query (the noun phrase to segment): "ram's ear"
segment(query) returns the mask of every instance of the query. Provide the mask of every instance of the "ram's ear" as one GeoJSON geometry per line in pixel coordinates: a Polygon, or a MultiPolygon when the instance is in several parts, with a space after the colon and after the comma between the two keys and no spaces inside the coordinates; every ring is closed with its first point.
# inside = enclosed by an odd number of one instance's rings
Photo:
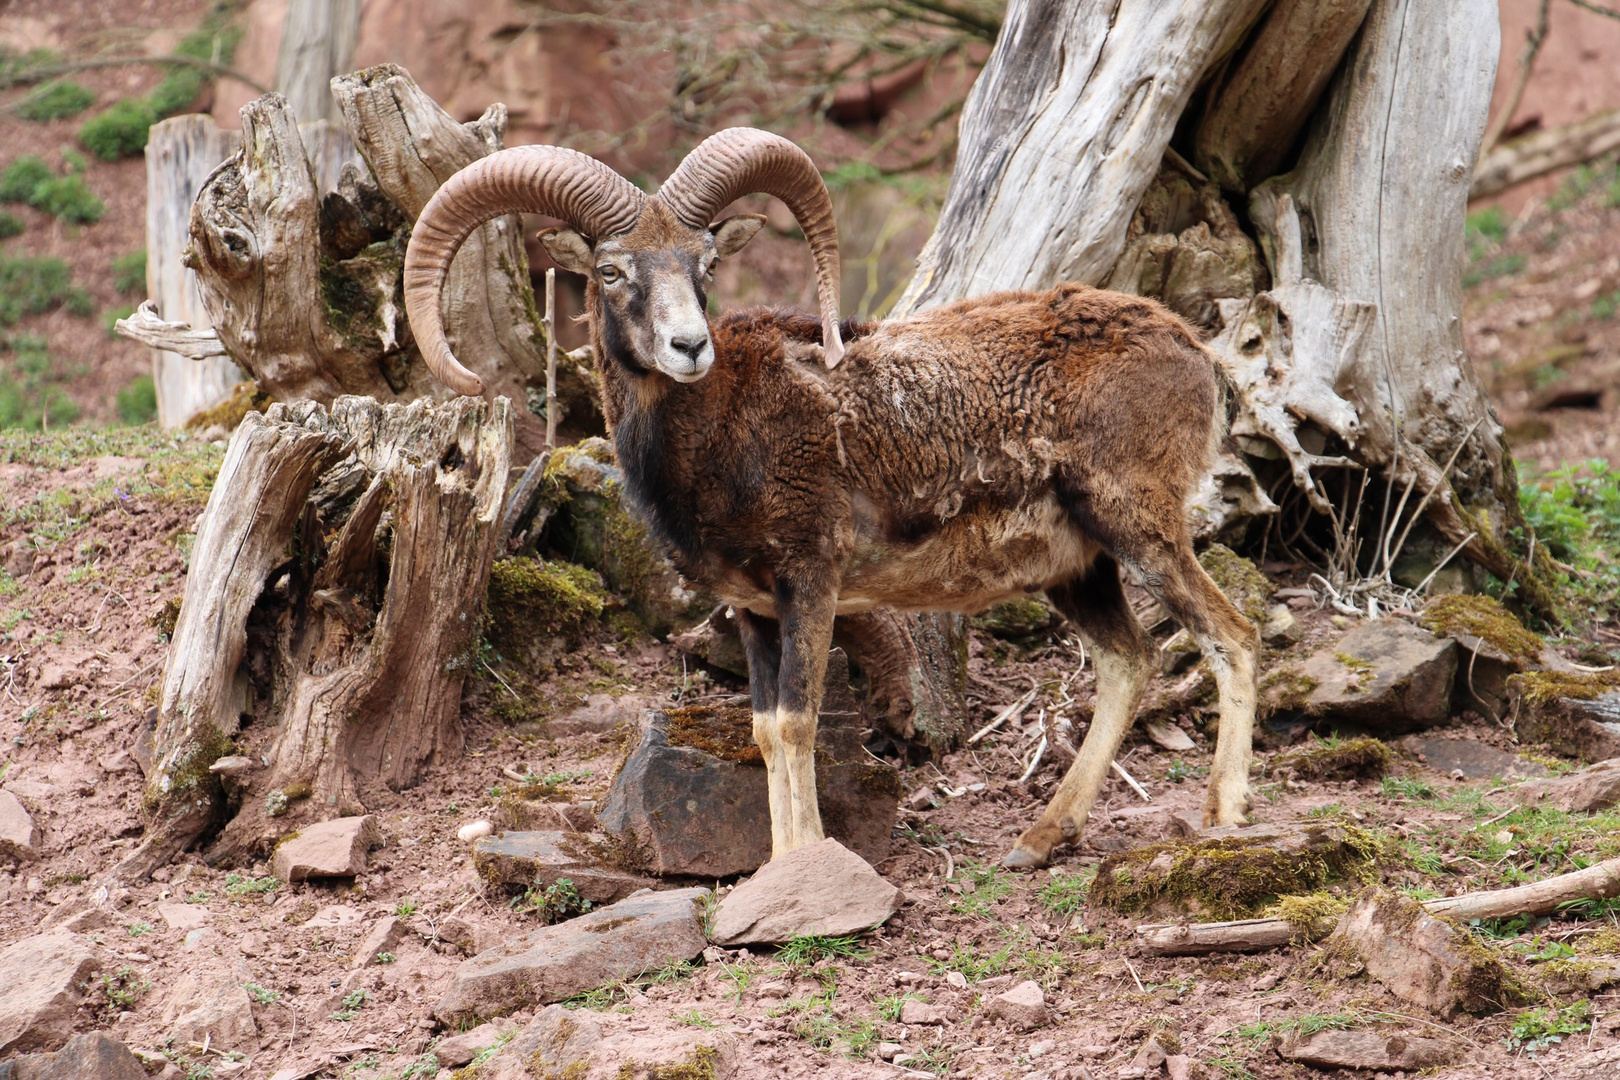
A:
{"type": "Polygon", "coordinates": [[[725,220],[711,226],[711,231],[714,236],[717,254],[722,258],[731,256],[742,249],[751,240],[756,236],[767,220],[763,214],[742,214],[725,220]]]}
{"type": "Polygon", "coordinates": [[[538,238],[549,254],[563,269],[589,277],[594,273],[594,253],[592,247],[580,233],[570,228],[551,228],[539,232],[538,238]]]}

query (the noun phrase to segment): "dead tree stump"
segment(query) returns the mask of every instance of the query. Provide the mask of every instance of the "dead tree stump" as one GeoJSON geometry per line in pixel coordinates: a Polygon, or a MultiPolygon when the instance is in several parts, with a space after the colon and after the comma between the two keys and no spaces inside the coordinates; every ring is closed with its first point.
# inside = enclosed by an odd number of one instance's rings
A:
{"type": "Polygon", "coordinates": [[[165,674],[154,740],[154,763],[143,803],[149,838],[114,873],[119,877],[143,876],[202,839],[234,812],[208,856],[214,863],[265,852],[275,839],[305,822],[362,812],[371,784],[400,789],[417,781],[426,766],[460,750],[459,705],[464,676],[476,661],[483,599],[496,545],[513,440],[511,412],[505,400],[397,404],[340,396],[329,411],[313,401],[249,414],[234,434],[199,529],[165,674]]]}

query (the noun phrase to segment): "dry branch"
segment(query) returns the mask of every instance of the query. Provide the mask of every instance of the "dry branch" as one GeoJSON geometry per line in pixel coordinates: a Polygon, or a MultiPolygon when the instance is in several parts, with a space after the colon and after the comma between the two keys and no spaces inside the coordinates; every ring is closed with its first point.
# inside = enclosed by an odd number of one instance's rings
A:
{"type": "MultiPolygon", "coordinates": [[[[1605,899],[1620,895],[1620,857],[1574,872],[1524,886],[1425,901],[1422,906],[1431,913],[1458,921],[1548,914],[1573,901],[1605,899]]],[[[1214,952],[1257,951],[1280,947],[1301,939],[1316,940],[1331,932],[1337,920],[1330,918],[1319,919],[1305,927],[1283,919],[1269,918],[1198,924],[1160,924],[1137,926],[1138,943],[1154,955],[1201,955],[1214,952]]]]}
{"type": "Polygon", "coordinates": [[[1593,115],[1569,125],[1533,133],[1497,146],[1482,158],[1475,169],[1469,193],[1470,198],[1483,198],[1561,168],[1581,164],[1620,149],[1620,110],[1611,110],[1593,115]]]}

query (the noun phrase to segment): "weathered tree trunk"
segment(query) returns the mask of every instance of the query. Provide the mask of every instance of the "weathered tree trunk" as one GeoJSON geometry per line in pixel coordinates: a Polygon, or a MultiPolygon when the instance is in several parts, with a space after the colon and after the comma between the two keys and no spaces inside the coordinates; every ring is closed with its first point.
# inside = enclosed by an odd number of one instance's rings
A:
{"type": "MultiPolygon", "coordinates": [[[[1181,1],[1103,9],[1051,0],[1012,0],[1001,36],[964,110],[957,168],[937,228],[898,307],[903,312],[1001,288],[1039,288],[1070,279],[1157,296],[1215,336],[1211,344],[1238,388],[1235,453],[1225,451],[1193,510],[1199,534],[1213,537],[1276,510],[1245,457],[1284,458],[1315,510],[1328,512],[1317,471],[1352,466],[1376,469],[1397,492],[1414,488],[1406,513],[1421,511],[1438,534],[1483,568],[1521,585],[1523,599],[1546,614],[1553,607],[1540,570],[1525,566],[1508,546],[1518,515],[1514,480],[1489,403],[1463,352],[1460,321],[1463,220],[1495,72],[1499,33],[1494,0],[1334,0],[1324,4],[1181,1]],[[1172,139],[1248,206],[1244,225],[1172,146],[1172,139]],[[1267,264],[1255,267],[1251,229],[1267,264]],[[1460,448],[1453,472],[1442,465],[1460,448]]],[[[1361,571],[1389,575],[1393,524],[1365,514],[1374,564],[1361,571]]]]}
{"type": "MultiPolygon", "coordinates": [[[[211,327],[192,271],[182,262],[192,201],[212,170],[237,150],[238,134],[220,130],[208,116],[198,114],[170,118],[151,127],[146,151],[147,195],[146,208],[147,292],[164,318],[201,332],[211,327]]],[[[196,351],[170,351],[160,348],[152,356],[159,424],[168,429],[183,425],[190,417],[226,398],[242,373],[218,345],[199,355],[196,351]]]]}
{"type": "Polygon", "coordinates": [[[867,679],[867,713],[878,726],[897,741],[937,757],[960,743],[967,718],[966,683],[967,629],[963,617],[944,612],[915,615],[882,609],[837,617],[833,636],[860,666],[867,679]]]}
{"type": "Polygon", "coordinates": [[[235,803],[238,810],[209,856],[217,861],[259,852],[303,821],[361,812],[369,785],[409,786],[427,764],[459,749],[458,713],[462,683],[476,653],[481,607],[497,539],[512,440],[510,412],[504,401],[394,404],[343,396],[328,410],[311,402],[249,414],[234,434],[199,530],[165,673],[146,795],[147,841],[114,872],[119,878],[143,875],[205,837],[235,803]],[[223,757],[250,751],[254,760],[229,770],[229,788],[211,768],[223,757]]]}
{"type": "Polygon", "coordinates": [[[306,121],[319,120],[337,121],[340,117],[329,87],[331,78],[350,70],[359,30],[361,0],[291,0],[282,27],[282,37],[278,56],[275,88],[285,96],[294,113],[306,121]]]}

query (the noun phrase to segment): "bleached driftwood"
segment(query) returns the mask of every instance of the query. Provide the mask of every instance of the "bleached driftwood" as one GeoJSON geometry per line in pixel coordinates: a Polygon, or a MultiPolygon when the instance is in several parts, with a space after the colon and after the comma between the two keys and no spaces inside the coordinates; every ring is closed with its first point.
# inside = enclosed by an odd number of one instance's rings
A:
{"type": "Polygon", "coordinates": [[[1620,148],[1620,109],[1595,114],[1568,125],[1536,132],[1497,146],[1481,158],[1474,171],[1470,192],[1470,198],[1483,198],[1555,170],[1593,160],[1620,148]]]}
{"type": "Polygon", "coordinates": [[[115,321],[115,328],[120,335],[160,351],[166,351],[194,361],[229,356],[217,333],[209,328],[196,329],[190,322],[164,320],[158,315],[154,301],[147,299],[129,316],[115,321]]]}
{"type": "Polygon", "coordinates": [[[1129,222],[1157,170],[1185,104],[1211,64],[1235,47],[1266,5],[1264,0],[1193,0],[1122,7],[1041,0],[1012,0],[993,51],[965,104],[955,171],[936,228],[919,257],[916,273],[896,307],[898,314],[1004,288],[1041,288],[1064,280],[1096,283],[1106,279],[1124,247],[1129,222]]]}
{"type": "Polygon", "coordinates": [[[259,853],[299,823],[363,811],[367,785],[410,786],[426,764],[458,749],[461,684],[476,656],[479,613],[496,544],[512,441],[510,411],[504,401],[392,404],[342,396],[329,411],[312,401],[249,414],[235,432],[199,529],[165,672],[146,799],[148,838],[114,873],[123,878],[142,876],[198,841],[228,812],[235,812],[211,858],[259,853]],[[268,759],[268,769],[235,779],[229,792],[209,770],[211,763],[233,750],[268,759]],[[244,736],[242,717],[252,716],[255,726],[244,736]]]}
{"type": "MultiPolygon", "coordinates": [[[[207,115],[183,115],[159,122],[150,129],[146,150],[147,197],[146,201],[147,295],[168,327],[183,328],[199,339],[208,335],[211,324],[198,289],[195,272],[183,264],[191,204],[210,173],[237,149],[238,134],[219,129],[207,115]]],[[[200,355],[169,346],[161,337],[128,335],[159,350],[152,359],[159,423],[166,428],[182,425],[193,415],[225,399],[242,376],[223,348],[200,355]]]]}
{"type": "MultiPolygon", "coordinates": [[[[1574,872],[1527,885],[1425,901],[1422,906],[1431,913],[1462,921],[1548,914],[1573,901],[1605,899],[1620,896],[1620,857],[1574,872]]],[[[1155,924],[1136,927],[1138,943],[1154,955],[1201,955],[1214,952],[1257,951],[1280,947],[1302,940],[1317,940],[1331,932],[1338,920],[1330,917],[1315,920],[1310,926],[1301,926],[1284,919],[1256,919],[1200,924],[1155,924]]]]}

